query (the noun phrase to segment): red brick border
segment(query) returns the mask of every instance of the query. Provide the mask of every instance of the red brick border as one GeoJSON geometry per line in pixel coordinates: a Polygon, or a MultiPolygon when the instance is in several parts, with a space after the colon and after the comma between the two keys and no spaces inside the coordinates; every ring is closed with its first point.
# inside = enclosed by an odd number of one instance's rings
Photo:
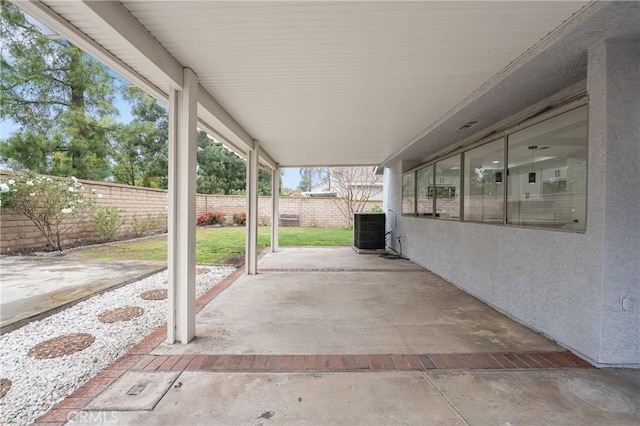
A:
{"type": "MultiPolygon", "coordinates": [[[[303,355],[174,355],[149,355],[151,351],[166,338],[167,328],[165,324],[159,327],[112,364],[35,421],[34,425],[63,425],[94,398],[128,370],[214,371],[283,372],[310,371],[315,372],[352,372],[411,371],[454,369],[536,369],[559,368],[589,368],[590,364],[568,351],[556,352],[515,353],[427,354],[303,355]]],[[[216,297],[245,272],[243,266],[228,276],[196,301],[196,312],[202,310],[204,306],[216,297]]],[[[275,269],[263,268],[259,271],[308,272],[359,272],[360,270],[345,268],[303,268],[275,269]]],[[[363,271],[388,271],[388,269],[363,269],[363,271]]]]}
{"type": "Polygon", "coordinates": [[[147,354],[166,336],[166,326],[161,326],[142,342],[45,414],[35,424],[62,424],[128,370],[143,370],[147,371],[164,370],[181,371],[246,372],[358,372],[446,370],[455,369],[476,370],[481,369],[500,370],[570,368],[590,368],[590,364],[570,352],[501,353],[433,354],[376,354],[342,355],[156,355],[147,354]],[[138,353],[146,350],[146,354],[138,353]]]}
{"type": "MultiPolygon", "coordinates": [[[[200,369],[205,357],[157,356],[147,354],[166,338],[167,332],[167,327],[166,323],[151,332],[148,336],[101,372],[36,420],[35,425],[62,425],[72,418],[77,411],[82,408],[124,373],[129,370],[147,369],[170,370],[181,370],[200,369]],[[194,358],[198,358],[199,363],[193,363],[194,358]]],[[[196,312],[202,310],[204,306],[216,297],[244,273],[244,267],[240,267],[196,300],[196,312]]]]}
{"type": "Polygon", "coordinates": [[[511,353],[433,354],[383,354],[337,355],[193,355],[176,356],[148,355],[143,357],[131,370],[161,370],[166,369],[190,371],[217,371],[226,372],[233,371],[288,372],[303,371],[326,372],[383,371],[464,369],[468,370],[485,369],[538,369],[561,368],[588,368],[590,364],[568,351],[561,352],[511,353]],[[328,362],[318,362],[323,356],[328,362]]]}

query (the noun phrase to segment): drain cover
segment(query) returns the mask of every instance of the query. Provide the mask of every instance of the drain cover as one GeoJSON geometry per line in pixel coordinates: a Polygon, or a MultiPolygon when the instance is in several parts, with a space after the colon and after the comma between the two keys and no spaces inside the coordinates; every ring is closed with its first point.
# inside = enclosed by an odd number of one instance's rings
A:
{"type": "Polygon", "coordinates": [[[127,395],[136,396],[141,395],[142,391],[146,389],[148,385],[148,383],[141,383],[134,385],[127,393],[127,395]]]}
{"type": "Polygon", "coordinates": [[[180,373],[178,372],[149,372],[140,371],[136,372],[127,372],[85,407],[84,410],[107,411],[131,411],[152,410],[158,402],[166,393],[180,373]]]}

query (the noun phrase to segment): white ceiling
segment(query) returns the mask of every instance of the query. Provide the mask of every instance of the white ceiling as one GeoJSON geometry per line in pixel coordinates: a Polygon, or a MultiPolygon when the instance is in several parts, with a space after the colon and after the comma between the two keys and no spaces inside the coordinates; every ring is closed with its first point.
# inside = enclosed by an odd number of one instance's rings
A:
{"type": "MultiPolygon", "coordinates": [[[[179,63],[194,70],[202,85],[275,161],[285,166],[379,164],[395,154],[462,101],[582,8],[585,2],[259,2],[171,1],[122,1],[124,6],[179,63]]],[[[138,56],[131,44],[111,37],[104,21],[77,7],[75,2],[45,1],[60,15],[159,88],[166,90],[168,83],[148,59],[138,56]]],[[[215,129],[232,140],[227,129],[215,129]]]]}

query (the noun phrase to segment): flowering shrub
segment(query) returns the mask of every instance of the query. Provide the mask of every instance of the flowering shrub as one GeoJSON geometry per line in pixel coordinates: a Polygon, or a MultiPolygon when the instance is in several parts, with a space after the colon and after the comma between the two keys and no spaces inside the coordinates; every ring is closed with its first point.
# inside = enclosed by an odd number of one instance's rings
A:
{"type": "Polygon", "coordinates": [[[235,224],[238,225],[242,225],[242,226],[246,225],[246,213],[244,212],[238,212],[233,214],[233,219],[235,224]]]}
{"type": "Polygon", "coordinates": [[[102,194],[96,194],[94,189],[89,195],[82,184],[74,176],[67,179],[61,179],[31,175],[16,175],[0,181],[0,201],[2,208],[10,208],[30,219],[46,239],[53,250],[62,250],[61,237],[91,212],[95,204],[96,198],[101,198],[102,194]]]}
{"type": "Polygon", "coordinates": [[[202,226],[220,224],[224,224],[224,214],[216,211],[217,212],[208,212],[198,216],[196,224],[199,226],[202,226]]]}

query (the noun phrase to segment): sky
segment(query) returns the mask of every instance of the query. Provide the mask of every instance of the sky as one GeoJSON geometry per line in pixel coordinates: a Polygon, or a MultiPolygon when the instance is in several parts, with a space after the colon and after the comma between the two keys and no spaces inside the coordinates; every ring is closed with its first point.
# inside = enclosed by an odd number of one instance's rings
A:
{"type": "Polygon", "coordinates": [[[283,168],[283,176],[282,185],[287,188],[292,189],[296,189],[300,182],[300,168],[283,168]]]}
{"type": "MultiPolygon", "coordinates": [[[[118,122],[127,123],[131,121],[131,105],[123,99],[118,90],[115,100],[114,105],[118,111],[118,114],[115,118],[118,122]]],[[[294,189],[298,187],[300,180],[299,168],[283,168],[283,176],[282,185],[287,188],[294,189]]],[[[19,131],[19,126],[10,119],[0,120],[0,140],[4,140],[19,131]]],[[[27,20],[38,26],[44,34],[54,34],[54,32],[36,20],[27,15],[27,20]]],[[[123,86],[130,84],[130,83],[114,71],[110,70],[113,77],[119,80],[123,86]]]]}

